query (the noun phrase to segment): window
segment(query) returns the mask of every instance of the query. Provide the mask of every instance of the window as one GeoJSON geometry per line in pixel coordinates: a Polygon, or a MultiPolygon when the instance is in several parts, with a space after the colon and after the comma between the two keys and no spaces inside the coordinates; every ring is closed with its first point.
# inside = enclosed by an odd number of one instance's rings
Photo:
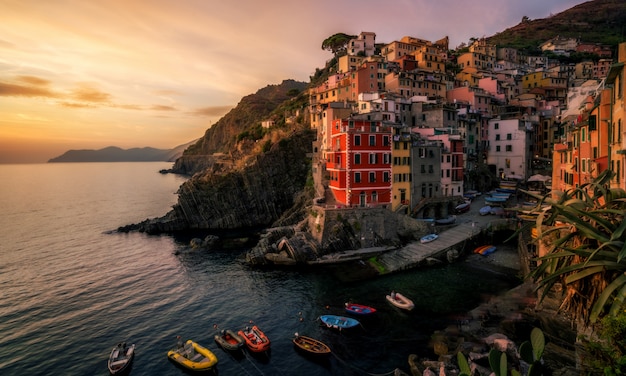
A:
{"type": "Polygon", "coordinates": [[[421,172],[423,175],[426,171],[425,165],[421,165],[421,172]]]}
{"type": "Polygon", "coordinates": [[[375,172],[369,172],[369,182],[376,182],[376,176],[375,172]]]}
{"type": "Polygon", "coordinates": [[[494,123],[494,129],[499,129],[499,123],[494,123]]]}
{"type": "Polygon", "coordinates": [[[386,135],[384,136],[383,137],[383,145],[385,146],[389,146],[390,144],[390,137],[386,135]]]}
{"type": "Polygon", "coordinates": [[[354,145],[356,146],[360,146],[361,144],[361,136],[359,135],[355,135],[354,138],[354,145]]]}
{"type": "Polygon", "coordinates": [[[386,182],[390,182],[390,173],[388,171],[384,171],[383,174],[383,181],[386,182]]]}
{"type": "Polygon", "coordinates": [[[502,151],[500,149],[500,145],[497,145],[496,147],[496,151],[498,152],[502,151]]]}
{"type": "Polygon", "coordinates": [[[390,164],[391,162],[391,155],[390,153],[387,153],[383,154],[383,163],[386,164],[390,164]]]}
{"type": "Polygon", "coordinates": [[[509,133],[508,132],[506,140],[507,139],[508,140],[512,140],[512,135],[513,134],[509,133]]]}
{"type": "Polygon", "coordinates": [[[378,154],[374,153],[370,153],[369,156],[369,163],[372,164],[377,164],[378,162],[378,154]]]}
{"type": "Polygon", "coordinates": [[[356,183],[360,183],[361,181],[361,173],[359,172],[355,172],[354,178],[354,182],[356,183]]]}
{"type": "Polygon", "coordinates": [[[496,134],[495,137],[496,137],[495,140],[498,141],[500,140],[500,134],[496,134]]]}
{"type": "Polygon", "coordinates": [[[370,135],[369,138],[369,146],[376,146],[376,139],[375,135],[370,135]]]}
{"type": "Polygon", "coordinates": [[[512,145],[506,145],[506,150],[507,152],[511,152],[512,150],[512,145]]]}
{"type": "Polygon", "coordinates": [[[355,154],[354,157],[354,163],[358,165],[359,164],[361,164],[361,155],[359,154],[355,154]]]}

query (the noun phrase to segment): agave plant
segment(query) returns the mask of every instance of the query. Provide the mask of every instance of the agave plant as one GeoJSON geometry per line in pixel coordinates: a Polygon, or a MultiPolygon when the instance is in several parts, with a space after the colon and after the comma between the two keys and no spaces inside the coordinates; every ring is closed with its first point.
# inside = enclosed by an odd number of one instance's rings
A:
{"type": "Polygon", "coordinates": [[[546,249],[542,256],[537,259],[538,266],[529,275],[538,285],[542,300],[556,283],[560,283],[567,291],[560,309],[570,313],[588,323],[593,323],[600,317],[606,314],[616,314],[623,306],[626,295],[626,223],[625,219],[626,207],[626,192],[622,189],[610,189],[608,184],[613,174],[610,170],[606,170],[591,182],[563,193],[556,198],[533,196],[540,200],[537,208],[538,216],[535,224],[537,239],[546,249]],[[546,205],[550,205],[548,210],[538,210],[546,205]]]}

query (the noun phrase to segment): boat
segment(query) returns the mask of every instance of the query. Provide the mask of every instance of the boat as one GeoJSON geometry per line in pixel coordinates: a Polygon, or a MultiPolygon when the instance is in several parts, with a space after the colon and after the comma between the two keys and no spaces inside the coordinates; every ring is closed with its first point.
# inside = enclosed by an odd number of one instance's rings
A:
{"type": "Polygon", "coordinates": [[[341,316],[333,315],[323,315],[319,317],[320,321],[329,328],[339,329],[339,330],[352,328],[361,324],[359,321],[353,318],[341,316]]]}
{"type": "Polygon", "coordinates": [[[509,198],[511,195],[511,193],[499,192],[497,191],[490,194],[493,197],[502,197],[509,198]]]}
{"type": "Polygon", "coordinates": [[[505,214],[505,209],[501,207],[496,206],[491,208],[490,214],[500,216],[504,216],[505,214]]]}
{"type": "Polygon", "coordinates": [[[499,197],[495,197],[491,196],[493,197],[485,197],[485,202],[488,203],[503,203],[507,201],[508,199],[509,198],[499,197]]]}
{"type": "Polygon", "coordinates": [[[392,292],[390,295],[386,295],[386,299],[392,304],[398,308],[410,311],[414,308],[414,303],[408,298],[401,294],[396,292],[392,292]]]}
{"type": "Polygon", "coordinates": [[[455,208],[456,213],[464,213],[469,211],[470,209],[470,203],[465,202],[465,203],[458,205],[455,208]]]}
{"type": "Polygon", "coordinates": [[[219,345],[224,349],[230,351],[236,351],[240,349],[244,346],[244,339],[235,333],[231,330],[227,329],[222,329],[214,336],[215,342],[219,345]]]}
{"type": "Polygon", "coordinates": [[[309,337],[300,335],[296,333],[292,341],[294,344],[297,350],[300,350],[307,354],[318,356],[326,356],[330,354],[331,350],[328,345],[316,339],[309,337]]]}
{"type": "Polygon", "coordinates": [[[125,342],[117,344],[112,350],[109,357],[107,364],[110,375],[122,375],[127,373],[131,368],[135,353],[135,344],[127,346],[125,342]]]}
{"type": "Polygon", "coordinates": [[[445,218],[435,220],[435,223],[438,225],[447,225],[452,224],[456,221],[456,217],[455,215],[451,215],[445,218]]]}
{"type": "Polygon", "coordinates": [[[211,369],[218,363],[218,359],[215,354],[208,349],[191,340],[187,340],[184,345],[180,341],[177,348],[168,351],[167,355],[170,360],[187,369],[195,371],[206,371],[211,369]]]}
{"type": "Polygon", "coordinates": [[[371,314],[376,312],[376,309],[372,307],[364,305],[353,303],[347,302],[349,303],[345,303],[345,309],[347,312],[359,315],[366,315],[371,314]]]}
{"type": "Polygon", "coordinates": [[[490,245],[483,245],[478,247],[473,250],[473,253],[479,254],[486,249],[492,246],[490,245]]]}
{"type": "Polygon", "coordinates": [[[483,206],[480,210],[479,208],[479,213],[482,217],[482,215],[486,215],[490,214],[491,210],[491,206],[487,205],[485,206],[483,206]]]}
{"type": "Polygon", "coordinates": [[[437,234],[429,234],[420,238],[420,243],[422,243],[422,244],[431,242],[435,240],[439,237],[437,234]]]}
{"type": "Polygon", "coordinates": [[[259,329],[255,324],[251,327],[246,327],[242,330],[238,331],[238,335],[244,340],[246,346],[250,351],[259,353],[266,351],[270,349],[271,343],[269,339],[264,332],[259,329]]]}
{"type": "Polygon", "coordinates": [[[489,246],[481,250],[480,254],[484,256],[486,256],[496,251],[496,247],[494,246],[489,246]]]}
{"type": "Polygon", "coordinates": [[[505,188],[499,187],[501,188],[496,188],[496,192],[504,193],[508,193],[511,194],[516,192],[516,189],[514,188],[505,188]]]}

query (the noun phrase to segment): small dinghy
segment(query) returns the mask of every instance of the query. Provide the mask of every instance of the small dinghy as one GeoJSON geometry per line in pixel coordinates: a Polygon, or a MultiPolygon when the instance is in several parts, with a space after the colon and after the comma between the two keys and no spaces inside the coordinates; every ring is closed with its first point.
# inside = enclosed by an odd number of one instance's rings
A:
{"type": "Polygon", "coordinates": [[[479,214],[482,216],[490,214],[492,207],[488,205],[486,205],[479,209],[479,214]]]}
{"type": "Polygon", "coordinates": [[[439,237],[437,234],[429,234],[425,236],[424,236],[420,239],[420,243],[427,243],[431,242],[435,240],[439,237]]]}
{"type": "Polygon", "coordinates": [[[324,343],[320,341],[310,337],[300,335],[296,332],[295,337],[292,341],[296,349],[306,354],[321,357],[325,357],[331,353],[331,349],[324,343]]]}
{"type": "Polygon", "coordinates": [[[414,308],[414,304],[410,299],[403,295],[399,293],[395,292],[392,291],[390,295],[386,295],[386,299],[393,305],[401,309],[407,310],[409,311],[413,309],[414,308]]]}
{"type": "Polygon", "coordinates": [[[360,315],[368,315],[376,312],[375,308],[364,305],[348,302],[349,303],[345,303],[345,310],[350,313],[360,315]]]}
{"type": "Polygon", "coordinates": [[[177,348],[171,350],[166,354],[170,360],[187,369],[194,371],[206,371],[212,369],[218,362],[218,358],[208,349],[188,339],[184,345],[179,341],[177,348]]]}
{"type": "Polygon", "coordinates": [[[264,332],[259,329],[256,325],[251,327],[247,327],[242,330],[238,331],[238,335],[243,338],[248,349],[253,352],[262,352],[266,351],[270,349],[271,343],[269,339],[264,332]]]}
{"type": "Polygon", "coordinates": [[[131,367],[135,352],[135,344],[128,346],[123,342],[116,345],[112,350],[109,357],[108,364],[107,362],[109,373],[112,375],[122,375],[129,371],[131,367]]]}
{"type": "Polygon", "coordinates": [[[244,339],[235,333],[231,330],[227,329],[223,329],[218,332],[214,337],[215,341],[224,349],[230,351],[236,351],[240,349],[244,344],[244,339]]]}
{"type": "Polygon", "coordinates": [[[456,216],[455,215],[451,215],[445,218],[435,220],[435,223],[438,225],[447,225],[454,224],[456,220],[456,216]]]}
{"type": "Polygon", "coordinates": [[[341,316],[331,315],[323,315],[319,317],[321,322],[329,328],[339,329],[339,330],[352,328],[360,324],[360,322],[353,318],[341,316]]]}
{"type": "Polygon", "coordinates": [[[461,204],[456,206],[455,209],[456,213],[465,213],[469,211],[470,210],[470,206],[471,204],[466,202],[466,203],[461,204]]]}
{"type": "Polygon", "coordinates": [[[480,251],[479,254],[486,256],[496,251],[497,247],[495,246],[488,246],[480,251]]]}

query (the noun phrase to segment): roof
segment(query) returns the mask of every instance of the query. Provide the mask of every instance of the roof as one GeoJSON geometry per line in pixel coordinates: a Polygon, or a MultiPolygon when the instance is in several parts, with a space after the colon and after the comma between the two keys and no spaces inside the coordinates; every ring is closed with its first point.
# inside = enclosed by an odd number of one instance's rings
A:
{"type": "Polygon", "coordinates": [[[606,80],[607,83],[613,83],[615,80],[618,74],[622,71],[624,66],[624,62],[620,62],[612,65],[611,66],[607,75],[606,80]]]}

